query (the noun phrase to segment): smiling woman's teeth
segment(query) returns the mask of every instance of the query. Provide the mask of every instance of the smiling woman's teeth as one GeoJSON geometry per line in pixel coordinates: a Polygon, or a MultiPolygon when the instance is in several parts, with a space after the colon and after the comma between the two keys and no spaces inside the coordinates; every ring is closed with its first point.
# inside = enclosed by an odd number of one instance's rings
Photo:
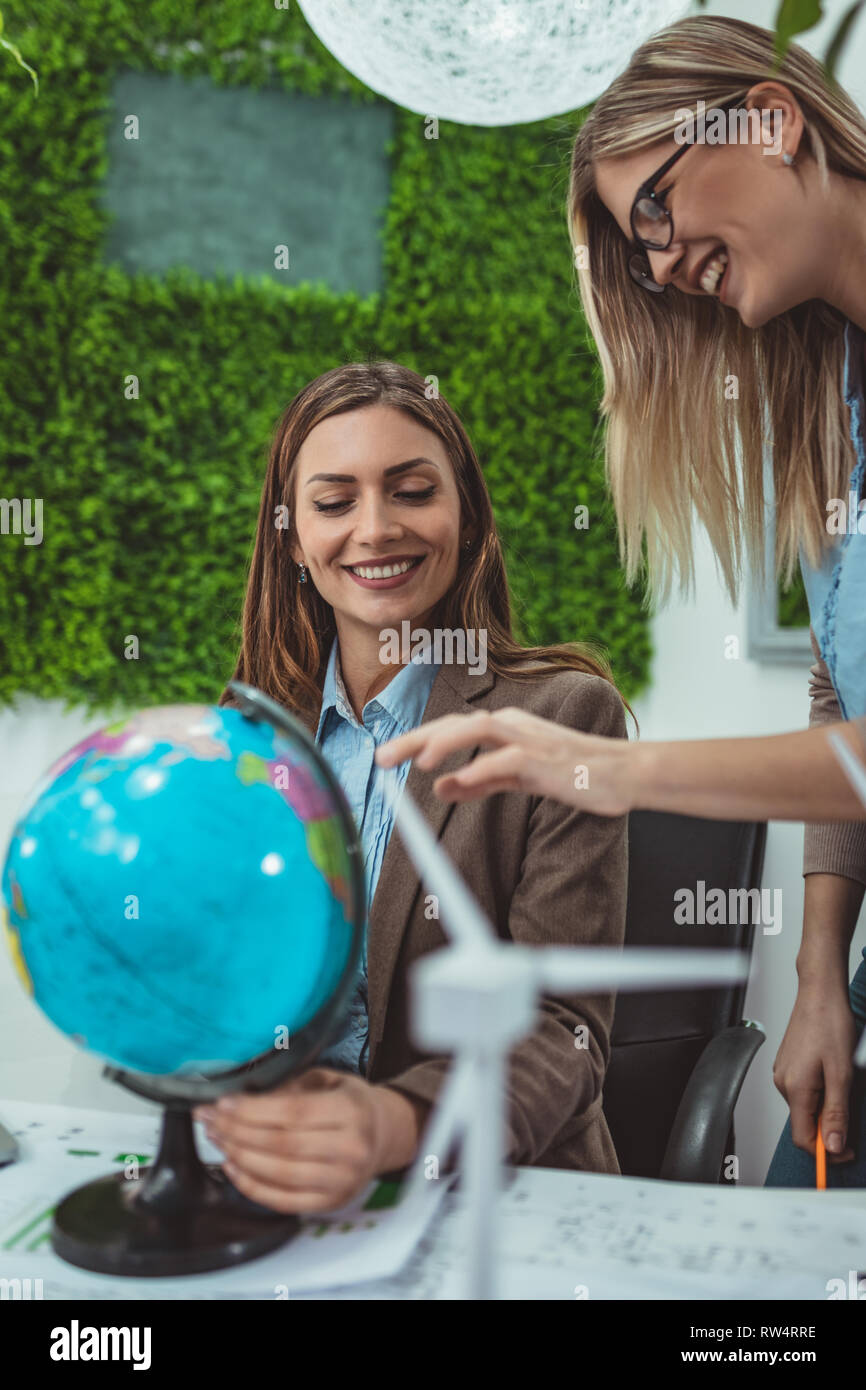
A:
{"type": "Polygon", "coordinates": [[[699,284],[704,291],[710,294],[715,294],[728,262],[728,254],[724,251],[720,251],[709,261],[700,278],[699,284]]]}
{"type": "Polygon", "coordinates": [[[380,567],[354,566],[350,567],[351,571],[355,574],[366,579],[379,579],[392,577],[404,573],[410,569],[415,562],[412,560],[392,565],[380,567]]]}

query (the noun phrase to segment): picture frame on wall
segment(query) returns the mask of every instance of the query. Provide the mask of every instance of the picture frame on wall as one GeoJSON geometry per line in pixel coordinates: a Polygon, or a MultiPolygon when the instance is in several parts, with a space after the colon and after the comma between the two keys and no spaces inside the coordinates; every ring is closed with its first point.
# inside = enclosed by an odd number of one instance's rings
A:
{"type": "Polygon", "coordinates": [[[805,594],[798,568],[794,582],[786,591],[775,575],[775,508],[773,504],[773,482],[771,465],[767,458],[764,469],[765,512],[763,577],[750,573],[747,591],[747,655],[749,659],[765,663],[810,666],[814,659],[811,643],[805,594]]]}

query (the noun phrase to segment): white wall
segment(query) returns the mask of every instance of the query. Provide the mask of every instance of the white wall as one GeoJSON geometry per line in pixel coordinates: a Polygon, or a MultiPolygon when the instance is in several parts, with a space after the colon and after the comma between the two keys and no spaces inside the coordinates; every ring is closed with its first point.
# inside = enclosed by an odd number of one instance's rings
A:
{"type": "MultiPolygon", "coordinates": [[[[728,606],[706,545],[699,548],[696,592],[693,602],[674,601],[653,622],[654,659],[652,689],[635,703],[643,739],[659,739],[756,734],[802,728],[808,717],[807,670],[725,660],[724,641],[729,634],[739,634],[742,651],[746,645],[745,611],[728,606]]],[[[774,823],[769,830],[763,885],[782,889],[783,929],[777,936],[756,936],[753,977],[746,1001],[746,1015],[764,1024],[768,1037],[751,1070],[737,1111],[738,1145],[742,1158],[741,1181],[761,1183],[787,1110],[771,1081],[772,1062],[787,1022],[797,986],[794,968],[802,911],[802,827],[774,823]]],[[[144,1102],[101,1080],[99,1064],[76,1049],[46,1021],[20,989],[6,950],[0,950],[0,1097],[62,1101],[108,1109],[147,1109],[144,1102]]],[[[61,704],[26,698],[15,711],[0,711],[0,845],[4,851],[18,805],[38,775],[63,751],[108,719],[63,711],[61,704]]],[[[866,19],[860,19],[839,76],[861,105],[866,105],[866,19]]],[[[772,28],[776,0],[731,0],[707,6],[710,13],[730,14],[772,28]]],[[[829,18],[803,45],[819,53],[843,6],[832,0],[829,18]]],[[[866,943],[866,916],[861,916],[851,960],[866,943]]]]}

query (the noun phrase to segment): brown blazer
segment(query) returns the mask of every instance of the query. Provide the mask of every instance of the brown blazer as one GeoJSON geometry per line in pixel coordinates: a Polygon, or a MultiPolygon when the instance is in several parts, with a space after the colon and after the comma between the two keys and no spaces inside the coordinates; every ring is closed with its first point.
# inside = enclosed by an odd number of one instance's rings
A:
{"type": "MultiPolygon", "coordinates": [[[[621,945],[624,936],[627,881],[627,817],[604,818],[537,796],[511,792],[464,804],[447,804],[432,795],[434,777],[467,763],[478,749],[455,753],[433,775],[411,766],[406,786],[502,938],[528,944],[576,944],[621,945]]],[[[507,1162],[617,1173],[620,1167],[601,1106],[615,998],[609,995],[585,997],[544,997],[539,1025],[510,1055],[507,1162]]],[[[370,914],[368,932],[369,1046],[368,1081],[389,1085],[416,1101],[434,1102],[451,1060],[422,1053],[411,1040],[406,976],[415,959],[445,944],[440,922],[425,915],[425,893],[396,829],[387,847],[370,914]]],[[[528,681],[471,673],[464,667],[443,665],[435,678],[422,723],[452,713],[515,706],[581,731],[625,737],[624,708],[614,688],[602,678],[566,670],[528,681]]]]}

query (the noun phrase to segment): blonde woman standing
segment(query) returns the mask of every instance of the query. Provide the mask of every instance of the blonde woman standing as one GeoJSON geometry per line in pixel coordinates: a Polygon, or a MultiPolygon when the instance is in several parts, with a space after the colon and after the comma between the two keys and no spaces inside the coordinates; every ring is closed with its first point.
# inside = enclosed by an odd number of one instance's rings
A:
{"type": "Polygon", "coordinates": [[[574,140],[569,193],[569,225],[584,307],[604,373],[605,458],[628,576],[636,577],[645,552],[651,586],[663,599],[675,577],[692,582],[694,515],[706,527],[730,595],[736,597],[746,561],[761,570],[764,544],[764,462],[770,455],[774,480],[777,571],[790,577],[799,555],[807,590],[816,663],[811,672],[812,731],[769,738],[659,745],[621,744],[570,734],[516,711],[430,723],[379,752],[382,764],[413,756],[418,767],[433,768],[458,747],[487,745],[491,750],[435,785],[439,796],[459,802],[506,789],[542,793],[605,815],[645,806],[721,817],[812,818],[806,832],[804,932],[798,959],[799,993],[773,1072],[791,1112],[767,1181],[788,1185],[813,1184],[816,1125],[820,1111],[835,1186],[866,1182],[866,1143],[859,1082],[852,1083],[853,1046],[866,1020],[866,961],[848,992],[848,953],[866,882],[866,815],[834,758],[823,726],[841,720],[851,748],[866,754],[866,273],[866,119],[841,88],[829,86],[819,62],[794,44],[776,68],[772,32],[721,16],[684,19],[651,37],[597,102],[574,140]],[[575,786],[575,765],[589,767],[589,786],[575,786]],[[843,501],[845,530],[831,531],[843,501]]]}

